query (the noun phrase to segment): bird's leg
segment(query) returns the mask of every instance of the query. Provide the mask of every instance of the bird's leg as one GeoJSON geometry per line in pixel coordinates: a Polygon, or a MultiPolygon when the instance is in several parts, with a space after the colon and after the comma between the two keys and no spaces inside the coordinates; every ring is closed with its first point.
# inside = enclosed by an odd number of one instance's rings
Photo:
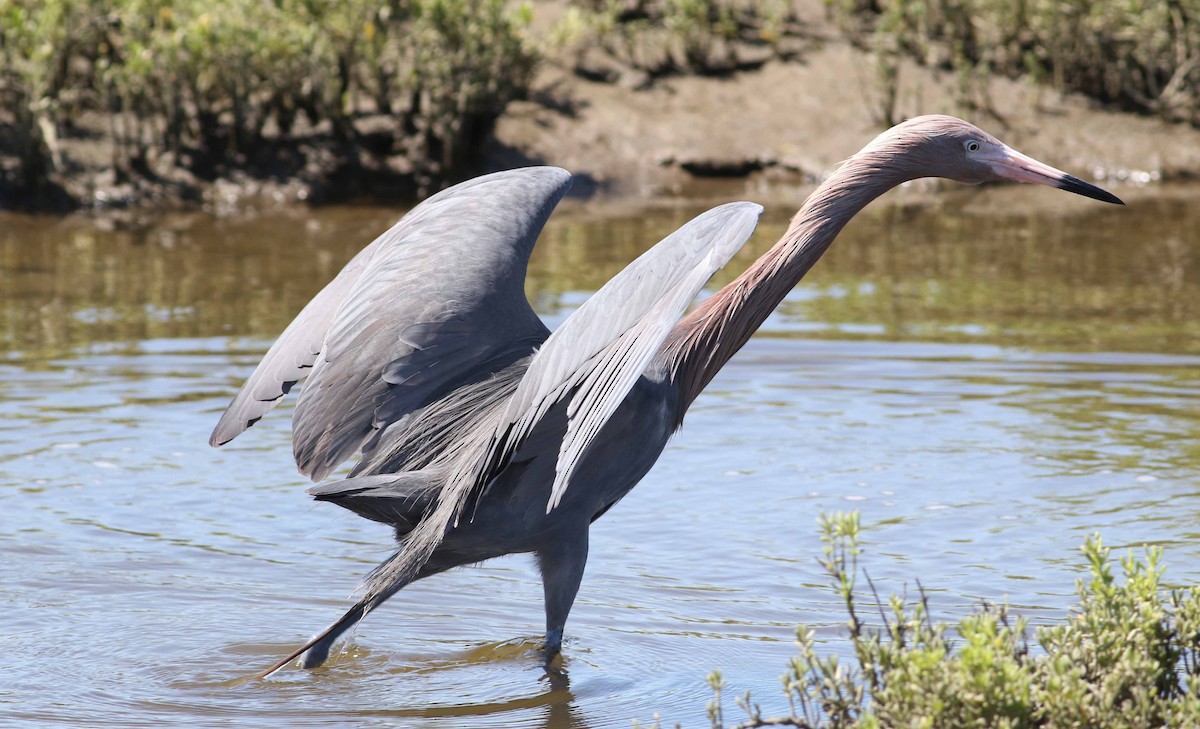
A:
{"type": "Polygon", "coordinates": [[[293,651],[286,657],[278,661],[269,668],[257,674],[257,678],[265,678],[299,657],[304,656],[301,660],[302,667],[308,669],[319,667],[327,660],[331,648],[337,638],[360,621],[369,610],[364,601],[360,601],[351,608],[337,621],[317,635],[304,645],[293,651]]]}
{"type": "Polygon", "coordinates": [[[309,648],[300,655],[301,668],[310,669],[319,667],[327,661],[332,646],[343,633],[356,625],[365,615],[364,608],[360,602],[344,615],[340,620],[325,631],[315,637],[309,648]]]}
{"type": "Polygon", "coordinates": [[[544,650],[544,660],[547,666],[560,654],[564,626],[578,591],[586,564],[588,548],[588,527],[585,525],[577,531],[571,533],[552,546],[537,551],[537,557],[543,580],[545,601],[546,627],[544,650]]]}
{"type": "Polygon", "coordinates": [[[458,565],[460,562],[439,560],[436,554],[414,577],[401,580],[391,585],[382,593],[372,598],[364,598],[351,607],[340,619],[318,634],[305,644],[263,672],[256,675],[260,678],[265,678],[297,658],[305,669],[317,668],[327,661],[331,649],[337,639],[364,618],[368,612],[388,599],[398,591],[413,581],[432,575],[458,565]]]}

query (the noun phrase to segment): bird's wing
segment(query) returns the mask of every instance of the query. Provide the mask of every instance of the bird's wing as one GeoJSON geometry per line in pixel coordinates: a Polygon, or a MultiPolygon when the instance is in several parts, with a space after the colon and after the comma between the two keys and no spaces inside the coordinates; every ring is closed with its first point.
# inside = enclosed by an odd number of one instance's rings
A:
{"type": "Polygon", "coordinates": [[[548,512],[557,505],[584,450],[627,395],[671,329],[714,272],[723,266],[742,246],[753,231],[763,208],[755,203],[729,203],[706,212],[680,228],[621,271],[566,320],[538,350],[502,415],[475,485],[482,486],[509,459],[526,436],[553,405],[567,398],[567,430],[560,446],[548,512]]]}
{"type": "Polygon", "coordinates": [[[302,311],[247,381],[213,433],[213,444],[228,442],[274,405],[264,397],[280,398],[307,366],[311,368],[293,418],[293,451],[300,471],[318,481],[349,457],[381,422],[394,421],[469,378],[498,351],[526,341],[531,349],[548,334],[524,295],[525,272],[533,245],[550,213],[570,185],[570,174],[558,168],[540,167],[506,171],[480,177],[445,190],[421,203],[366,248],[302,311]]]}
{"type": "Polygon", "coordinates": [[[308,303],[272,345],[221,416],[209,439],[210,445],[217,447],[225,444],[251,426],[277,405],[293,386],[308,376],[322,348],[324,339],[334,315],[349,290],[358,278],[365,264],[379,248],[373,243],[350,260],[333,280],[308,303]]]}

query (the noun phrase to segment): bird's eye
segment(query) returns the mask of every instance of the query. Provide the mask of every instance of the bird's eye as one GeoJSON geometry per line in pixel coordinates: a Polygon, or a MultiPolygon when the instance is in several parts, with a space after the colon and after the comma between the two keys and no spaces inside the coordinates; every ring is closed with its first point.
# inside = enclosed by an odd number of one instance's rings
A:
{"type": "Polygon", "coordinates": [[[969,140],[965,145],[965,149],[969,152],[975,152],[980,151],[981,145],[978,141],[974,140],[969,140]]]}

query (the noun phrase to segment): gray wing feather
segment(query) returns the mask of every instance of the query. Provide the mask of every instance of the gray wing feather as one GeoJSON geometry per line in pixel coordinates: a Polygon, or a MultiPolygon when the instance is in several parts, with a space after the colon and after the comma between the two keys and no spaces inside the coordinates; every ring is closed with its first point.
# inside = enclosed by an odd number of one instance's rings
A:
{"type": "Polygon", "coordinates": [[[530,347],[546,338],[546,330],[524,295],[525,272],[533,246],[549,214],[571,184],[569,172],[547,167],[514,170],[481,177],[447,190],[423,202],[375,243],[381,246],[356,279],[331,323],[293,417],[293,449],[300,471],[319,481],[358,449],[377,428],[400,418],[471,377],[481,363],[516,340],[528,340],[530,347]]]}
{"type": "Polygon", "coordinates": [[[732,203],[709,210],[676,231],[620,272],[577,310],[546,341],[531,362],[526,373],[509,402],[496,433],[492,453],[484,465],[502,463],[554,403],[569,396],[567,432],[559,448],[555,479],[547,512],[557,506],[584,451],[633,386],[669,332],[714,272],[726,264],[751,235],[763,208],[754,203],[732,203]]]}
{"type": "Polygon", "coordinates": [[[373,244],[355,256],[330,283],[309,302],[273,344],[224,412],[210,437],[209,444],[216,447],[231,441],[276,406],[295,384],[307,377],[322,348],[324,337],[335,314],[346,295],[377,248],[373,244]]]}
{"type": "Polygon", "coordinates": [[[209,442],[216,446],[228,442],[272,408],[296,382],[308,377],[293,419],[293,450],[301,472],[320,480],[355,451],[379,424],[397,420],[464,378],[499,347],[527,340],[531,348],[548,334],[524,297],[525,268],[537,237],[548,216],[570,185],[570,174],[558,168],[544,167],[512,170],[479,177],[436,194],[419,205],[357,255],[330,284],[311,301],[274,344],[221,418],[209,442]]]}

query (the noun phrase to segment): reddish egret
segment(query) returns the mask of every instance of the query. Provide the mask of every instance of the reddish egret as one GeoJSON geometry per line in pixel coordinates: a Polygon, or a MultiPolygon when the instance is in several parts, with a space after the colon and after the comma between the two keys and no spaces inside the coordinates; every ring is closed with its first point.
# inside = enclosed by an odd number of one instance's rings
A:
{"type": "Polygon", "coordinates": [[[260,418],[297,382],[308,376],[293,417],[294,454],[301,472],[319,481],[360,448],[363,456],[348,478],[316,486],[309,493],[394,528],[400,548],[365,578],[360,598],[343,617],[262,675],[267,675],[300,655],[305,668],[323,664],[335,639],[406,584],[446,570],[511,553],[534,553],[543,577],[546,619],[545,660],[560,652],[563,628],[583,576],[590,525],[630,491],[653,465],[695,398],[821,256],[845,224],[869,202],[901,182],[936,176],[966,183],[1009,181],[1043,184],[1114,204],[1122,201],[1105,191],[1017,152],[972,125],[950,116],[923,116],[889,129],[844,163],[807,199],[780,240],[735,280],[684,317],[685,309],[709,278],[748,239],[762,209],[750,203],[732,203],[704,213],[655,246],[610,281],[551,334],[531,309],[523,290],[527,260],[544,222],[569,185],[570,174],[556,168],[529,168],[488,175],[451,188],[424,201],[357,256],[307,305],[266,354],[219,421],[210,443],[223,445],[260,418]]]}

